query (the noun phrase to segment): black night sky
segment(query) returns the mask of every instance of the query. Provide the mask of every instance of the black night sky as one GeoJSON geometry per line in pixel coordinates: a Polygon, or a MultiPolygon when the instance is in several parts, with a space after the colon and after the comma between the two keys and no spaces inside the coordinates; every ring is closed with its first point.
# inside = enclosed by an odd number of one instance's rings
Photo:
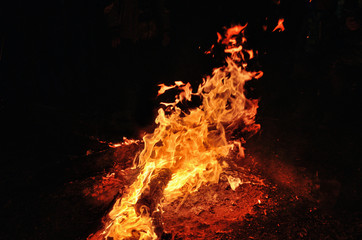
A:
{"type": "Polygon", "coordinates": [[[44,1],[2,1],[0,8],[0,129],[2,141],[1,148],[1,209],[3,221],[0,239],[83,239],[92,231],[85,221],[73,228],[60,226],[44,228],[45,219],[51,219],[56,204],[46,206],[47,199],[68,182],[91,176],[93,170],[73,170],[82,166],[81,159],[89,149],[98,150],[105,149],[95,139],[118,142],[122,137],[137,138],[144,132],[151,131],[158,103],[165,98],[156,98],[159,83],[190,82],[195,89],[205,76],[222,63],[222,56],[215,54],[214,58],[204,54],[217,39],[216,32],[222,32],[224,26],[248,23],[246,34],[248,46],[258,51],[258,56],[251,66],[264,72],[264,77],[249,85],[249,95],[261,99],[257,120],[262,126],[262,132],[255,141],[267,145],[271,141],[279,141],[279,148],[274,151],[299,156],[289,162],[320,173],[322,178],[333,179],[342,184],[341,193],[333,212],[361,214],[361,122],[360,113],[362,50],[361,1],[355,0],[309,0],[205,1],[138,1],[143,14],[138,20],[145,22],[154,21],[155,30],[147,32],[151,37],[128,38],[126,30],[122,31],[114,15],[122,11],[122,6],[131,6],[135,1],[110,0],[66,1],[62,0],[44,1]],[[285,32],[271,32],[280,18],[284,18],[285,32]]]}

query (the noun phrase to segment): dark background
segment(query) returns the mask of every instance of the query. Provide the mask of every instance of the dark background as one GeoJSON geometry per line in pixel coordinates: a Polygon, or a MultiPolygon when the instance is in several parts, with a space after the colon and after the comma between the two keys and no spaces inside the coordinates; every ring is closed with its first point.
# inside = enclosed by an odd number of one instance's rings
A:
{"type": "MultiPolygon", "coordinates": [[[[123,136],[137,138],[145,131],[151,131],[158,103],[157,84],[178,81],[191,82],[195,89],[203,77],[211,73],[212,68],[222,64],[221,58],[203,54],[216,40],[216,32],[223,32],[222,27],[237,23],[249,23],[246,31],[249,47],[259,51],[259,55],[251,66],[264,71],[264,77],[250,86],[249,94],[261,100],[257,121],[261,123],[262,129],[258,143],[268,145],[268,140],[281,142],[277,151],[294,156],[287,160],[297,165],[304,166],[342,184],[341,196],[336,208],[352,212],[360,210],[361,164],[361,120],[360,116],[361,76],[361,1],[313,0],[310,4],[307,0],[274,1],[270,0],[213,2],[207,1],[170,1],[163,4],[169,11],[168,44],[161,45],[162,39],[132,43],[120,40],[120,45],[112,48],[112,40],[118,39],[106,24],[104,9],[110,2],[98,0],[77,1],[5,1],[1,2],[0,41],[0,76],[1,156],[1,207],[5,222],[2,239],[47,239],[39,236],[32,238],[34,232],[39,231],[39,219],[52,218],[51,207],[43,209],[48,197],[69,181],[90,176],[90,172],[80,176],[66,170],[74,166],[74,159],[83,157],[89,149],[105,149],[95,139],[110,141],[121,140],[123,136]],[[280,17],[285,19],[285,32],[272,32],[280,17]],[[267,30],[263,31],[262,25],[267,25],[267,30]]],[[[76,232],[72,236],[81,236],[76,232]]]]}

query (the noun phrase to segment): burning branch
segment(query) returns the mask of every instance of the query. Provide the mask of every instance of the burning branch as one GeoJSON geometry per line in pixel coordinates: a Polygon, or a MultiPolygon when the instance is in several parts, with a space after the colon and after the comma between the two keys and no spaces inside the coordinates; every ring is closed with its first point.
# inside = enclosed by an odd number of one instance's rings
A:
{"type": "Polygon", "coordinates": [[[163,198],[163,194],[164,190],[168,183],[171,179],[172,173],[169,169],[160,169],[153,175],[148,187],[142,194],[135,206],[136,211],[138,215],[141,215],[144,210],[151,214],[152,221],[154,226],[154,230],[157,236],[161,237],[163,230],[163,225],[161,217],[161,199],[163,198]]]}

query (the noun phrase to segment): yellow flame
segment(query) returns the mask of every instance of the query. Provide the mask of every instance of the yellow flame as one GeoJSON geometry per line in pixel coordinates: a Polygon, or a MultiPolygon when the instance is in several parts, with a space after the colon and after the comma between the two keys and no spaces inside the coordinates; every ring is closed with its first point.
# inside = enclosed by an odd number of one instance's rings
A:
{"type": "MultiPolygon", "coordinates": [[[[155,172],[160,169],[170,169],[172,176],[163,193],[165,201],[172,201],[183,195],[195,192],[205,183],[217,183],[225,165],[219,162],[220,157],[226,157],[235,146],[243,153],[240,141],[231,141],[227,139],[234,130],[242,126],[256,131],[259,127],[254,120],[257,109],[257,101],[248,99],[244,96],[244,88],[245,82],[254,78],[258,78],[263,74],[259,72],[249,72],[245,70],[246,63],[239,63],[244,59],[242,51],[247,52],[253,58],[252,51],[248,50],[243,50],[242,46],[237,44],[236,36],[243,32],[246,26],[236,26],[226,31],[226,36],[221,42],[227,46],[225,52],[232,55],[226,59],[226,66],[214,70],[212,75],[206,78],[195,93],[192,92],[191,85],[178,82],[171,86],[160,85],[159,95],[172,88],[177,88],[182,91],[176,98],[174,103],[163,103],[171,108],[171,112],[160,108],[155,122],[159,125],[154,132],[143,137],[144,149],[139,155],[137,168],[141,169],[139,175],[122,199],[118,199],[109,215],[109,219],[102,234],[103,237],[112,237],[116,239],[157,239],[153,223],[152,214],[147,206],[143,206],[137,211],[135,207],[143,192],[147,191],[148,186],[155,172]],[[183,101],[190,101],[192,95],[201,96],[202,104],[186,113],[177,104],[183,101]]],[[[241,183],[240,179],[228,178],[233,190],[241,183]]],[[[218,33],[219,43],[222,36],[218,33]]]]}

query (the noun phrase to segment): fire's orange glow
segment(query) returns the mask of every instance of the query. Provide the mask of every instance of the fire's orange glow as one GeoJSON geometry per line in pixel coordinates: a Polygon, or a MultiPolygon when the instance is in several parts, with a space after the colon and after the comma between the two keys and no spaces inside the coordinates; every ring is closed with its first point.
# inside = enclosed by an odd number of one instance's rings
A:
{"type": "Polygon", "coordinates": [[[207,54],[211,54],[212,50],[214,49],[215,45],[212,45],[210,49],[210,50],[205,51],[204,53],[207,54]]]}
{"type": "Polygon", "coordinates": [[[273,32],[277,30],[282,31],[286,30],[285,29],[284,24],[283,26],[284,20],[283,18],[282,18],[278,20],[278,24],[277,25],[273,30],[273,32]]]}
{"type": "Polygon", "coordinates": [[[232,27],[226,30],[225,37],[222,42],[224,44],[229,44],[231,42],[235,44],[236,44],[236,39],[234,38],[235,36],[240,34],[240,32],[241,32],[246,28],[247,24],[243,25],[245,26],[237,25],[232,27]]]}
{"type": "Polygon", "coordinates": [[[246,50],[246,51],[249,55],[249,59],[250,59],[254,58],[254,54],[253,50],[246,50]]]}
{"type": "Polygon", "coordinates": [[[220,43],[223,38],[221,34],[217,32],[217,36],[218,36],[217,42],[220,43]]]}
{"type": "MultiPolygon", "coordinates": [[[[169,87],[161,83],[158,96],[173,88],[180,90],[173,103],[162,103],[166,108],[160,108],[155,121],[158,125],[154,132],[143,136],[144,148],[135,161],[135,167],[140,171],[137,178],[120,199],[117,200],[109,214],[102,232],[91,236],[91,239],[104,239],[108,237],[115,239],[157,239],[153,215],[158,212],[162,212],[162,203],[171,202],[180,197],[197,192],[205,183],[218,183],[221,172],[229,165],[220,159],[228,156],[231,150],[239,151],[240,156],[244,154],[242,144],[244,139],[230,140],[230,136],[236,131],[258,131],[260,126],[254,122],[258,106],[256,100],[247,99],[244,93],[245,82],[262,76],[262,72],[249,72],[245,70],[244,53],[249,54],[249,59],[254,57],[253,51],[243,49],[242,45],[238,43],[237,37],[242,34],[246,26],[237,25],[227,30],[224,38],[218,33],[218,41],[226,46],[225,52],[231,54],[226,59],[226,66],[214,69],[212,76],[206,77],[196,92],[192,91],[191,85],[179,81],[169,87]],[[151,181],[158,181],[160,174],[165,170],[169,171],[171,175],[163,190],[163,197],[153,208],[146,204],[140,204],[141,196],[153,191],[150,185],[151,181]],[[190,100],[193,95],[198,96],[203,100],[201,105],[186,112],[182,111],[178,104],[190,100]]],[[[228,176],[228,182],[233,190],[244,183],[241,179],[228,176]]]]}
{"type": "Polygon", "coordinates": [[[111,148],[117,148],[125,145],[129,145],[133,144],[138,143],[141,141],[139,140],[129,139],[125,137],[123,137],[123,141],[120,143],[114,143],[101,140],[97,139],[96,139],[99,143],[106,144],[111,148]]]}
{"type": "Polygon", "coordinates": [[[140,140],[129,139],[125,137],[123,137],[123,141],[120,143],[111,143],[107,144],[110,146],[108,147],[115,148],[120,147],[126,145],[136,144],[140,142],[140,140]]]}

